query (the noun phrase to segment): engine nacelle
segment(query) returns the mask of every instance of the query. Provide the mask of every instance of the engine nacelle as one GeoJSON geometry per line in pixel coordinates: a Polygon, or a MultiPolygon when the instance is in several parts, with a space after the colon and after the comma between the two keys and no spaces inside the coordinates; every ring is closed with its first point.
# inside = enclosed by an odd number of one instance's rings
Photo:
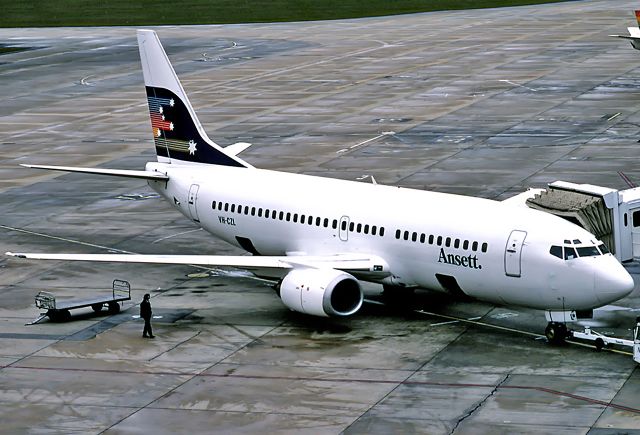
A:
{"type": "Polygon", "coordinates": [[[359,310],[363,302],[363,294],[359,283],[356,278],[347,273],[333,269],[294,269],[285,276],[280,284],[279,294],[284,304],[292,310],[307,314],[326,317],[333,316],[347,316],[353,314],[359,310]]]}

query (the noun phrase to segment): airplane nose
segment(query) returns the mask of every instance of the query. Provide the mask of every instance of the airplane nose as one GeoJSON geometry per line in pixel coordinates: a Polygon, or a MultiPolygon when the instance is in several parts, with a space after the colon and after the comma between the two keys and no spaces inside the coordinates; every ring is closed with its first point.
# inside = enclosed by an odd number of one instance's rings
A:
{"type": "Polygon", "coordinates": [[[607,304],[623,298],[628,295],[633,291],[635,284],[633,279],[623,266],[616,262],[616,265],[611,265],[598,271],[595,275],[595,290],[596,296],[601,303],[607,304]]]}

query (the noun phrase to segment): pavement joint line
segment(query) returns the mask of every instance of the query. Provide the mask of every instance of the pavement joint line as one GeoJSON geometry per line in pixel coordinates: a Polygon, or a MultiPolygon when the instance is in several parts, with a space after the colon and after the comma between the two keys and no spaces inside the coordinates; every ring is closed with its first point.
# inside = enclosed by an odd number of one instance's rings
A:
{"type": "MultiPolygon", "coordinates": [[[[460,322],[472,324],[479,326],[491,328],[530,336],[539,339],[546,339],[545,335],[497,325],[468,319],[460,318],[453,316],[429,312],[422,310],[415,310],[415,312],[431,316],[454,320],[460,322]]],[[[609,352],[632,356],[634,353],[606,347],[601,350],[609,352]]],[[[567,343],[591,349],[594,349],[594,346],[576,341],[567,340],[567,343]]]]}
{"type": "Polygon", "coordinates": [[[546,387],[526,385],[509,385],[474,383],[466,383],[426,381],[406,381],[359,378],[320,378],[308,376],[245,375],[232,373],[221,374],[203,373],[220,363],[218,362],[195,372],[145,371],[107,369],[86,369],[62,367],[37,367],[11,364],[0,366],[0,370],[7,369],[14,369],[48,371],[59,371],[112,374],[117,373],[139,375],[184,376],[188,375],[189,379],[139,409],[143,409],[170,393],[191,380],[200,377],[206,378],[260,380],[289,381],[304,381],[338,383],[397,384],[396,388],[402,385],[423,386],[450,388],[482,388],[502,390],[520,390],[535,391],[563,397],[624,411],[640,414],[640,409],[607,401],[591,398],[587,396],[571,393],[546,387]]]}
{"type": "MultiPolygon", "coordinates": [[[[184,376],[188,376],[188,379],[171,388],[149,402],[147,404],[136,409],[130,414],[119,419],[99,433],[102,434],[113,428],[127,419],[144,409],[152,407],[152,404],[168,396],[178,389],[194,379],[204,376],[208,376],[205,372],[211,369],[250,344],[267,334],[282,326],[285,322],[283,322],[275,326],[264,334],[249,341],[242,346],[235,350],[225,357],[208,366],[203,367],[203,368],[192,373],[185,373],[184,376]]],[[[121,373],[124,371],[117,371],[121,373]]]]}
{"type": "Polygon", "coordinates": [[[473,414],[486,403],[489,398],[493,397],[500,387],[509,379],[510,373],[507,373],[495,386],[492,391],[481,400],[477,402],[477,404],[470,409],[465,414],[458,418],[456,423],[449,433],[449,435],[453,435],[456,431],[461,423],[468,418],[473,414]]]}

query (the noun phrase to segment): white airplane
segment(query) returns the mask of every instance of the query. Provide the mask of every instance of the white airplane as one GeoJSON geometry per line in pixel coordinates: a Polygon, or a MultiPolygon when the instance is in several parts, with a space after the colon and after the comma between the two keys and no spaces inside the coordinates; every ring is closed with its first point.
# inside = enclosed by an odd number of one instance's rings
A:
{"type": "Polygon", "coordinates": [[[634,11],[638,23],[638,27],[628,27],[629,35],[608,35],[610,36],[629,40],[633,48],[640,51],[640,10],[634,11]]]}
{"type": "Polygon", "coordinates": [[[22,165],[33,168],[147,179],[148,184],[180,212],[213,235],[248,251],[253,256],[10,253],[6,255],[28,259],[231,266],[253,271],[257,275],[280,279],[277,292],[285,305],[292,310],[317,316],[348,316],[357,312],[364,301],[360,281],[382,283],[387,294],[402,294],[402,289],[424,288],[501,304],[546,310],[549,323],[545,333],[551,342],[563,341],[567,332],[565,320],[575,320],[575,312],[591,310],[627,296],[635,288],[632,277],[596,237],[582,228],[556,216],[522,206],[524,193],[504,202],[404,188],[256,169],[236,155],[248,146],[241,143],[222,148],[207,137],[154,30],[139,30],[137,34],[158,162],[148,162],[144,171],[32,165],[22,165]]]}

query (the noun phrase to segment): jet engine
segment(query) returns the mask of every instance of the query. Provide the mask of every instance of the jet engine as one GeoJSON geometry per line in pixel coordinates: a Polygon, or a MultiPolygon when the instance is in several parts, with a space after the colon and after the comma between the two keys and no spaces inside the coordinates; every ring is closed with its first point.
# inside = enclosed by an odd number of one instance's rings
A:
{"type": "Polygon", "coordinates": [[[348,273],[332,269],[294,269],[285,276],[279,286],[279,295],[286,306],[292,310],[307,314],[325,317],[348,316],[358,311],[363,302],[363,294],[357,279],[348,273]]]}

